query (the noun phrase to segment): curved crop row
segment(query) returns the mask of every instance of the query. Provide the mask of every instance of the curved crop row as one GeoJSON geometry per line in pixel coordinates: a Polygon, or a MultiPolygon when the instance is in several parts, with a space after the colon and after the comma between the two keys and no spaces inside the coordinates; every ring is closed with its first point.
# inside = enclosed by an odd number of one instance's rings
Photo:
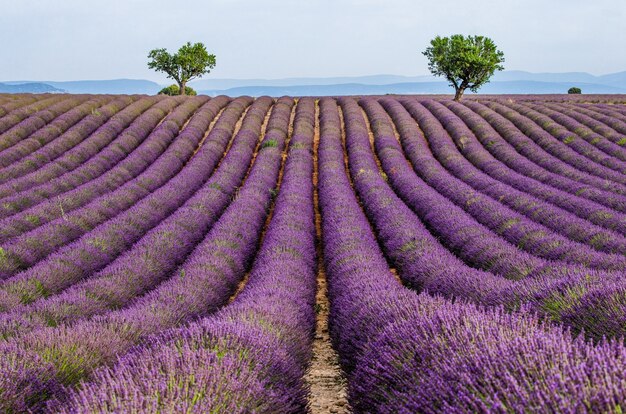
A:
{"type": "Polygon", "coordinates": [[[626,178],[608,165],[621,163],[626,117],[620,98],[553,96],[542,97],[496,96],[469,98],[462,104],[439,98],[394,97],[320,98],[319,180],[313,178],[316,99],[225,97],[0,96],[0,163],[0,171],[16,175],[0,185],[0,412],[307,412],[317,406],[317,386],[309,392],[305,379],[320,374],[318,362],[326,361],[312,335],[316,324],[316,247],[322,249],[330,304],[329,333],[345,377],[350,407],[355,413],[612,412],[626,411],[626,213],[626,178]],[[322,239],[316,242],[314,187],[318,183],[322,239]],[[317,362],[305,376],[312,355],[317,362]],[[2,136],[12,143],[2,150],[2,136]]]}
{"type": "Polygon", "coordinates": [[[584,138],[573,133],[561,123],[572,125],[566,117],[553,114],[558,120],[558,121],[545,114],[527,106],[519,104],[507,102],[503,102],[504,105],[516,111],[530,119],[552,135],[554,139],[559,141],[571,148],[578,153],[582,155],[590,161],[598,166],[602,166],[615,172],[621,173],[622,177],[618,182],[624,184],[624,173],[626,173],[626,165],[625,163],[602,151],[584,138]]]}
{"type": "MultiPolygon", "coordinates": [[[[227,206],[249,167],[258,141],[257,127],[244,120],[245,125],[234,138],[230,148],[215,172],[203,186],[169,217],[165,219],[139,240],[127,251],[101,270],[69,288],[61,294],[15,308],[9,313],[0,316],[0,336],[7,337],[25,333],[39,327],[69,323],[126,306],[138,296],[146,293],[165,280],[186,258],[219,218],[227,206]]],[[[218,124],[212,133],[185,169],[203,170],[214,163],[224,151],[231,131],[218,124]],[[221,134],[214,132],[223,129],[221,134]]],[[[268,100],[261,99],[251,110],[251,115],[262,110],[267,110],[268,100]]],[[[197,125],[198,129],[202,130],[203,125],[197,125]]],[[[205,117],[205,123],[211,118],[205,117]]]]}
{"type": "Polygon", "coordinates": [[[572,134],[566,134],[563,140],[557,139],[548,131],[541,127],[542,123],[547,127],[555,123],[550,119],[533,119],[529,116],[503,104],[499,101],[486,100],[479,103],[488,107],[512,122],[518,128],[529,138],[551,155],[581,171],[597,177],[606,181],[604,189],[611,191],[615,191],[622,195],[626,195],[624,188],[626,187],[626,177],[621,173],[603,165],[591,162],[588,158],[578,152],[569,145],[570,139],[566,138],[572,134]],[[614,186],[616,184],[620,186],[616,190],[614,186]]]}
{"type": "MultiPolygon", "coordinates": [[[[66,288],[79,280],[104,267],[127,249],[147,232],[183,204],[211,175],[212,169],[223,155],[223,151],[215,152],[211,146],[206,146],[207,157],[195,157],[183,168],[192,155],[204,133],[203,129],[194,126],[205,126],[219,112],[219,107],[207,103],[191,120],[164,154],[140,178],[146,183],[146,187],[132,182],[109,195],[96,200],[87,206],[68,214],[75,221],[60,219],[59,232],[53,240],[59,242],[62,236],[73,237],[72,230],[82,237],[62,247],[59,251],[32,267],[0,283],[0,310],[9,310],[21,303],[30,303],[66,288]],[[121,200],[121,207],[128,207],[123,203],[132,202],[134,197],[137,202],[128,208],[114,210],[109,205],[115,197],[121,200]],[[202,161],[208,161],[202,168],[195,167],[202,161]],[[70,223],[83,224],[71,228],[70,223]],[[107,220],[107,212],[112,219],[107,220]],[[90,223],[94,228],[87,228],[90,223]],[[97,215],[98,210],[104,212],[97,215]],[[103,224],[95,226],[99,221],[103,224]]],[[[218,140],[228,142],[242,109],[233,110],[235,117],[222,117],[223,122],[230,131],[226,134],[217,131],[218,140]]],[[[178,123],[167,129],[160,129],[164,133],[174,135],[178,133],[178,129],[197,104],[192,104],[179,114],[178,123]]],[[[44,225],[38,233],[46,234],[44,225]]],[[[35,256],[36,252],[29,250],[29,254],[35,256]]]]}
{"type": "Polygon", "coordinates": [[[626,123],[626,111],[618,105],[611,104],[609,105],[605,104],[587,105],[577,103],[575,104],[578,108],[583,107],[590,110],[604,115],[608,115],[613,118],[626,123]]]}
{"type": "MultiPolygon", "coordinates": [[[[104,150],[76,169],[50,181],[48,184],[36,187],[31,191],[17,196],[21,203],[31,202],[36,204],[32,207],[14,215],[0,219],[0,242],[4,242],[51,222],[61,217],[68,217],[68,213],[108,195],[113,196],[125,186],[134,182],[144,186],[156,185],[148,175],[142,175],[168,148],[176,136],[180,123],[184,121],[176,112],[169,115],[161,122],[164,113],[157,103],[153,111],[149,110],[134,123],[115,138],[104,150]],[[170,121],[175,115],[177,120],[170,121]]],[[[227,97],[213,99],[206,107],[218,111],[228,102],[227,97]]],[[[172,104],[164,101],[166,107],[172,104]]]]}
{"type": "Polygon", "coordinates": [[[90,114],[98,112],[99,109],[112,102],[115,98],[108,96],[99,96],[85,101],[79,105],[74,106],[67,112],[57,117],[49,123],[44,122],[43,126],[32,129],[26,126],[22,128],[15,128],[11,135],[5,132],[4,137],[15,141],[13,145],[5,149],[0,151],[0,163],[3,168],[33,153],[47,143],[53,140],[90,114]]]}
{"type": "MultiPolygon", "coordinates": [[[[364,206],[387,256],[398,269],[403,282],[415,289],[442,295],[448,298],[461,298],[482,305],[496,306],[502,305],[511,310],[519,309],[520,304],[530,307],[535,311],[567,326],[596,340],[606,337],[626,336],[626,284],[621,273],[609,274],[592,270],[561,267],[552,267],[542,275],[517,281],[509,280],[494,274],[467,267],[439,243],[403,203],[399,202],[378,173],[372,152],[362,130],[358,135],[353,131],[349,148],[354,153],[351,157],[351,169],[364,206]]],[[[407,183],[415,180],[413,171],[407,163],[384,111],[374,100],[361,100],[374,129],[376,150],[389,180],[394,188],[401,188],[407,183]]],[[[402,117],[392,111],[400,129],[402,129],[402,117]]],[[[353,124],[352,129],[359,128],[353,124]]]]}
{"type": "Polygon", "coordinates": [[[143,99],[129,104],[127,100],[115,101],[103,109],[103,114],[90,116],[80,123],[30,156],[13,165],[11,170],[17,175],[10,181],[0,184],[0,193],[4,215],[16,212],[33,205],[29,202],[28,194],[22,195],[25,190],[36,191],[37,187],[76,169],[82,167],[83,163],[108,146],[126,129],[148,117],[160,116],[156,122],[160,120],[176,106],[176,102],[169,100],[143,99]]]}
{"type": "MultiPolygon", "coordinates": [[[[110,196],[124,194],[124,199],[114,204],[115,199],[103,197],[80,209],[62,215],[57,219],[5,242],[3,246],[3,256],[0,262],[0,279],[5,279],[32,266],[63,246],[90,231],[98,225],[126,210],[148,194],[136,190],[132,191],[125,187],[121,187],[110,196]]],[[[188,101],[171,114],[171,123],[161,124],[162,128],[157,128],[155,133],[159,133],[165,135],[176,136],[187,118],[197,109],[199,102],[188,101]]],[[[180,165],[178,169],[158,170],[153,163],[153,168],[160,177],[165,177],[160,183],[153,178],[153,180],[162,185],[172,176],[182,168],[184,160],[177,160],[180,165]]],[[[95,251],[105,252],[107,245],[97,247],[100,243],[95,243],[95,251]]]]}
{"type": "MultiPolygon", "coordinates": [[[[598,266],[618,266],[622,256],[603,254],[583,245],[575,250],[557,250],[562,246],[572,245],[567,239],[557,238],[548,231],[529,231],[528,221],[522,221],[523,216],[506,215],[506,207],[495,204],[493,208],[482,208],[481,200],[489,200],[473,191],[468,194],[458,193],[459,197],[470,197],[463,206],[495,230],[498,234],[479,222],[462,208],[458,206],[428,185],[418,175],[406,173],[402,179],[394,183],[394,188],[398,194],[438,236],[442,238],[447,246],[470,265],[514,279],[554,272],[558,267],[579,268],[556,260],[561,259],[598,266]],[[519,247],[504,240],[504,236],[517,241],[525,250],[541,253],[545,256],[552,254],[555,260],[546,260],[522,251],[519,247]],[[612,258],[619,259],[613,263],[612,258]],[[598,259],[597,263],[591,262],[598,259]]],[[[406,154],[412,159],[413,166],[425,178],[432,177],[439,188],[452,184],[448,178],[437,177],[436,173],[440,167],[424,149],[421,142],[415,138],[420,136],[415,123],[399,103],[394,101],[383,100],[383,104],[389,112],[398,128],[406,154]]],[[[385,171],[389,177],[395,170],[402,167],[391,163],[385,171]]],[[[396,164],[406,162],[403,156],[396,164]]]]}
{"type": "MultiPolygon", "coordinates": [[[[550,105],[537,105],[525,101],[524,106],[531,108],[538,113],[549,117],[588,143],[616,161],[615,166],[620,162],[623,169],[626,158],[626,149],[622,147],[612,140],[597,133],[590,129],[586,124],[587,123],[597,126],[594,122],[584,115],[571,111],[565,107],[560,107],[558,111],[554,110],[550,105]]],[[[615,138],[616,142],[620,138],[615,138]]]]}
{"type": "Polygon", "coordinates": [[[625,397],[619,385],[624,382],[623,369],[613,367],[626,365],[626,349],[616,341],[595,346],[575,339],[561,329],[545,326],[530,314],[509,314],[461,303],[453,303],[423,294],[419,296],[405,289],[393,279],[369,226],[350,187],[343,162],[343,150],[339,141],[340,124],[335,103],[322,102],[322,140],[320,144],[320,197],[324,235],[324,250],[331,303],[331,334],[347,374],[351,405],[356,412],[478,412],[482,411],[503,412],[530,410],[608,411],[617,409],[625,397]]]}
{"type": "MultiPolygon", "coordinates": [[[[452,175],[447,175],[443,169],[439,168],[442,173],[438,176],[433,174],[437,164],[431,161],[428,172],[420,165],[415,166],[425,179],[429,174],[429,184],[469,212],[474,218],[512,243],[532,253],[550,260],[559,260],[601,268],[614,269],[623,267],[621,255],[612,255],[606,253],[622,253],[626,246],[626,238],[616,233],[594,225],[563,210],[545,203],[523,191],[517,190],[491,177],[495,175],[533,194],[549,193],[550,189],[526,177],[503,170],[499,162],[484,156],[485,149],[470,138],[471,133],[460,120],[451,118],[438,120],[422,107],[409,102],[407,108],[419,122],[424,135],[414,128],[412,134],[403,136],[408,145],[418,146],[408,154],[414,164],[425,163],[430,155],[429,147],[435,156],[452,175]],[[459,153],[454,143],[459,143],[464,155],[490,173],[488,175],[477,169],[459,153]],[[447,134],[446,130],[450,131],[452,138],[447,134]],[[487,204],[487,209],[480,208],[487,204]]],[[[584,215],[596,205],[561,192],[557,195],[564,197],[573,204],[577,201],[583,201],[584,215]]],[[[423,102],[427,107],[431,107],[432,102],[423,102]]]]}
{"type": "Polygon", "coordinates": [[[426,101],[422,103],[434,114],[430,114],[421,106],[409,103],[408,107],[411,114],[419,120],[435,156],[448,170],[474,188],[532,219],[573,240],[587,244],[598,250],[622,254],[625,251],[623,237],[614,232],[626,233],[626,215],[614,211],[596,203],[556,189],[510,170],[497,160],[493,158],[477,140],[467,126],[457,117],[433,102],[426,101]],[[611,232],[594,225],[590,221],[601,224],[611,232]],[[616,244],[611,245],[616,239],[616,244]]]}
{"type": "MultiPolygon", "coordinates": [[[[53,395],[63,393],[58,384],[73,385],[86,378],[99,366],[113,364],[117,358],[146,337],[177,326],[188,320],[213,313],[225,304],[245,274],[248,266],[254,256],[278,177],[293,104],[292,98],[283,98],[274,105],[261,147],[250,172],[236,198],[204,239],[171,278],[127,308],[72,325],[38,330],[0,345],[4,356],[0,361],[0,378],[8,378],[8,384],[36,384],[27,390],[13,386],[0,388],[0,408],[5,409],[28,406],[36,408],[53,395]],[[27,348],[30,358],[20,358],[16,368],[16,360],[27,348]]],[[[264,117],[258,118],[259,126],[264,117]]]]}
{"type": "Polygon", "coordinates": [[[575,119],[583,124],[594,132],[603,136],[621,147],[626,146],[626,122],[614,117],[604,115],[600,112],[596,112],[582,107],[578,107],[572,104],[566,105],[562,104],[558,105],[546,104],[547,107],[557,111],[562,111],[569,116],[575,119]]]}
{"type": "MultiPolygon", "coordinates": [[[[69,95],[57,95],[55,96],[47,96],[43,98],[37,99],[23,106],[20,106],[0,117],[0,134],[3,134],[23,121],[34,114],[45,111],[50,107],[64,100],[71,100],[74,98],[69,95]]],[[[11,140],[4,145],[0,139],[0,149],[6,148],[12,144],[11,140]]]]}
{"type": "MultiPolygon", "coordinates": [[[[584,216],[589,220],[593,220],[596,215],[604,216],[612,214],[611,210],[622,212],[626,211],[626,197],[586,185],[547,171],[515,151],[486,120],[463,105],[445,102],[444,105],[449,109],[470,128],[474,136],[491,155],[507,167],[524,176],[541,183],[548,192],[554,192],[553,189],[563,191],[571,195],[556,192],[552,197],[558,196],[557,200],[562,200],[558,204],[567,205],[573,202],[578,206],[586,206],[585,210],[589,209],[600,210],[596,214],[584,216]],[[584,204],[579,198],[587,199],[598,204],[584,204]]],[[[517,178],[512,183],[523,181],[535,184],[531,181],[517,178]]],[[[612,228],[616,225],[615,221],[610,223],[612,228]]],[[[518,188],[524,188],[523,184],[518,184],[518,188]]],[[[551,163],[555,161],[553,157],[551,163]]]]}
{"type": "Polygon", "coordinates": [[[63,104],[57,111],[53,111],[54,106],[47,110],[26,119],[6,133],[2,135],[3,146],[12,145],[0,151],[0,176],[5,182],[4,173],[6,167],[22,158],[31,154],[42,146],[56,138],[89,114],[95,112],[99,108],[111,102],[114,98],[107,96],[95,97],[81,102],[81,99],[63,101],[58,105],[63,104]]]}
{"type": "MultiPolygon", "coordinates": [[[[618,211],[626,210],[624,199],[626,192],[626,186],[611,182],[594,175],[586,173],[576,168],[559,158],[551,154],[526,135],[511,121],[492,109],[478,102],[466,101],[464,105],[487,121],[498,134],[494,136],[483,144],[491,151],[493,146],[494,155],[506,151],[500,147],[510,145],[523,158],[531,161],[549,172],[565,177],[566,181],[561,180],[553,176],[545,176],[537,170],[527,175],[539,179],[564,191],[570,192],[574,189],[574,194],[597,202],[618,211]]],[[[515,156],[507,149],[505,154],[500,155],[501,159],[506,162],[509,156],[515,156]]]]}
{"type": "Polygon", "coordinates": [[[18,109],[34,102],[42,98],[42,95],[33,95],[30,94],[26,95],[22,95],[18,96],[13,99],[9,100],[1,105],[0,106],[0,117],[3,117],[8,114],[13,110],[18,109]]]}
{"type": "Polygon", "coordinates": [[[302,378],[311,353],[311,336],[315,322],[314,312],[316,263],[312,176],[313,168],[312,145],[313,141],[314,101],[303,97],[298,103],[290,146],[280,189],[271,221],[245,287],[233,302],[215,315],[182,328],[152,338],[120,359],[113,368],[105,368],[94,373],[94,381],[84,384],[61,405],[52,405],[54,412],[113,411],[223,412],[234,413],[265,412],[296,413],[306,412],[307,390],[302,378]],[[176,383],[175,388],[164,385],[172,382],[176,383]],[[162,396],[157,400],[152,397],[156,394],[162,396]]]}

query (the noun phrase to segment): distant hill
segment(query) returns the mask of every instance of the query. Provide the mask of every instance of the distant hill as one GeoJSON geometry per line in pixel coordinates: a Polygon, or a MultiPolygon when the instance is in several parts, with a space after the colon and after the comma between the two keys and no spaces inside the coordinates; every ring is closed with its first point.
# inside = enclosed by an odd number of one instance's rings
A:
{"type": "Polygon", "coordinates": [[[609,85],[612,85],[620,87],[624,87],[626,84],[626,71],[622,72],[620,72],[601,76],[600,78],[602,83],[609,85]]]}
{"type": "MultiPolygon", "coordinates": [[[[288,95],[297,96],[359,95],[410,94],[451,94],[454,90],[445,82],[416,82],[381,85],[371,85],[355,83],[328,85],[261,86],[252,86],[231,88],[223,90],[203,90],[198,93],[214,96],[222,94],[230,96],[238,96],[242,95],[259,96],[263,95],[276,96],[288,95]]],[[[564,93],[572,86],[571,82],[506,81],[492,82],[480,89],[480,93],[489,94],[553,94],[564,93]]],[[[576,86],[580,87],[584,93],[601,94],[626,94],[626,89],[613,86],[576,82],[576,86]]]]}
{"type": "Polygon", "coordinates": [[[162,87],[158,84],[154,82],[146,80],[120,79],[114,80],[92,80],[78,81],[56,82],[46,82],[53,86],[62,88],[71,93],[109,94],[156,94],[162,87]]]}
{"type": "Polygon", "coordinates": [[[323,85],[353,84],[374,85],[383,85],[399,83],[433,81],[437,78],[430,76],[408,76],[383,74],[379,75],[344,77],[314,78],[294,78],[272,79],[204,79],[191,82],[190,86],[197,90],[222,90],[240,87],[259,86],[291,86],[298,85],[302,86],[323,85]]]}
{"type": "Polygon", "coordinates": [[[62,89],[60,89],[45,83],[35,82],[29,82],[31,83],[8,84],[0,83],[0,93],[61,93],[66,92],[62,89]]]}
{"type": "MultiPolygon", "coordinates": [[[[245,95],[257,96],[262,95],[278,96],[283,95],[308,96],[378,94],[449,94],[453,91],[444,80],[429,75],[411,76],[380,74],[367,76],[318,78],[312,77],[273,79],[204,79],[191,82],[190,86],[200,93],[213,96],[223,94],[232,96],[245,95]]],[[[583,72],[549,73],[534,73],[522,71],[504,71],[496,74],[490,83],[481,88],[480,92],[490,94],[532,94],[565,93],[572,86],[580,87],[583,93],[614,94],[626,94],[626,71],[599,76],[583,72]]],[[[152,81],[137,79],[117,79],[113,80],[55,81],[18,81],[4,82],[4,86],[9,88],[0,91],[13,93],[26,92],[40,93],[47,92],[57,92],[103,94],[156,94],[164,86],[152,81]],[[27,83],[46,86],[12,88],[27,83]]]]}
{"type": "MultiPolygon", "coordinates": [[[[452,90],[443,79],[430,76],[406,76],[385,74],[381,75],[350,77],[318,78],[254,79],[209,79],[196,81],[189,84],[200,93],[214,96],[220,94],[235,96],[245,94],[253,96],[266,95],[275,96],[286,95],[309,96],[383,94],[451,94],[452,90]]],[[[504,71],[496,74],[490,83],[481,88],[480,92],[488,94],[540,94],[565,93],[572,86],[580,87],[584,93],[613,94],[626,94],[626,71],[607,75],[597,76],[582,72],[554,73],[534,73],[522,71],[504,71]]]]}
{"type": "MultiPolygon", "coordinates": [[[[163,87],[155,82],[146,80],[124,79],[116,79],[114,80],[93,80],[71,81],[43,81],[41,82],[63,90],[69,93],[103,94],[156,94],[163,87]]],[[[8,84],[22,83],[20,82],[4,82],[8,84]]]]}

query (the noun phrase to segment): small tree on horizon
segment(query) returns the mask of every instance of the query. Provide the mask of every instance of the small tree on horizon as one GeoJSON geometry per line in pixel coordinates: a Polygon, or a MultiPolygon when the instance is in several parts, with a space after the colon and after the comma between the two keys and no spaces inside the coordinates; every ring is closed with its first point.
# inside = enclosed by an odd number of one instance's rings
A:
{"type": "MultiPolygon", "coordinates": [[[[180,95],[180,89],[178,85],[174,84],[171,85],[163,88],[157,93],[160,95],[166,95],[173,96],[180,95]]],[[[184,95],[191,96],[196,96],[197,92],[192,88],[188,86],[186,86],[184,95]]]]}
{"type": "Polygon", "coordinates": [[[204,44],[200,43],[191,44],[191,42],[187,42],[174,54],[169,54],[165,48],[151,50],[147,58],[151,59],[148,63],[148,67],[157,71],[165,73],[178,84],[180,95],[185,95],[187,81],[188,82],[209,73],[216,65],[216,56],[208,53],[204,44]]]}
{"type": "Polygon", "coordinates": [[[581,94],[582,92],[580,88],[576,87],[572,87],[568,89],[567,93],[570,94],[581,94]]]}
{"type": "Polygon", "coordinates": [[[430,71],[436,76],[444,76],[455,89],[454,101],[459,101],[466,89],[476,92],[483,85],[487,83],[496,70],[503,70],[504,54],[498,50],[495,44],[490,38],[482,36],[465,36],[457,34],[449,37],[438,36],[431,40],[430,45],[423,53],[429,60],[428,66],[430,71]]]}

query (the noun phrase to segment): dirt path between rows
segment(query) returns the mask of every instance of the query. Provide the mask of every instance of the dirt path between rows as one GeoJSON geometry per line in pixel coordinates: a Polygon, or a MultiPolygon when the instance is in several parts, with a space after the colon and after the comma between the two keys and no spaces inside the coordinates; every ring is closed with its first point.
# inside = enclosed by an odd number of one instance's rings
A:
{"type": "Polygon", "coordinates": [[[315,336],[313,343],[313,354],[310,366],[305,378],[310,388],[310,406],[312,414],[347,413],[351,411],[348,405],[346,383],[340,368],[337,354],[332,347],[328,329],[329,303],[327,293],[326,276],[324,268],[321,232],[321,218],[318,200],[318,161],[317,157],[319,142],[319,107],[316,102],[314,148],[314,171],[313,180],[315,188],[314,196],[315,212],[315,221],[317,237],[318,272],[317,281],[316,310],[317,315],[315,336]]]}

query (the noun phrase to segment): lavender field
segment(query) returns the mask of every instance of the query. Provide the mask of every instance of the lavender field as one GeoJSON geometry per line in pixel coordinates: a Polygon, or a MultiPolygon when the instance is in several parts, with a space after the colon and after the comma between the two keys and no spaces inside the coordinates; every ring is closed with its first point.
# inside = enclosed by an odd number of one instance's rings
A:
{"type": "Polygon", "coordinates": [[[334,98],[83,95],[0,95],[0,412],[249,413],[353,412],[358,413],[624,413],[626,405],[626,95],[467,96],[460,104],[442,96],[379,96],[334,98]],[[321,361],[329,358],[339,374],[334,389],[346,396],[320,395],[321,361]]]}

